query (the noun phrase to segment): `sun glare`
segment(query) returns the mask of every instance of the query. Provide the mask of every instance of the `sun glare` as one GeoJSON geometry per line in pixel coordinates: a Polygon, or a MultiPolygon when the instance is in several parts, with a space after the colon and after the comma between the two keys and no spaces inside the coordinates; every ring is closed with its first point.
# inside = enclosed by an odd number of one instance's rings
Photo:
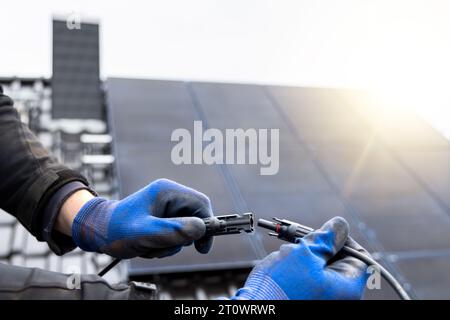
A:
{"type": "Polygon", "coordinates": [[[393,116],[400,116],[406,111],[414,111],[450,140],[450,59],[435,52],[450,52],[450,41],[442,42],[439,49],[429,50],[421,49],[428,44],[419,41],[413,45],[396,46],[390,57],[373,57],[374,64],[371,68],[372,72],[368,73],[368,77],[365,81],[369,90],[373,92],[380,100],[380,106],[393,116]]]}

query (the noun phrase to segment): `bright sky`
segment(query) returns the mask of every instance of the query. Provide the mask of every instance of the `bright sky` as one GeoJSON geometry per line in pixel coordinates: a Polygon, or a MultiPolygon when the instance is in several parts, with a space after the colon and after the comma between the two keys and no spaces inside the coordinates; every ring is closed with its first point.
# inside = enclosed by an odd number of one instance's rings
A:
{"type": "Polygon", "coordinates": [[[446,0],[271,0],[195,0],[127,1],[79,0],[75,1],[53,0],[28,1],[14,0],[2,5],[0,24],[4,46],[0,50],[0,76],[51,76],[51,18],[53,14],[65,16],[75,13],[87,18],[96,18],[101,24],[102,75],[135,77],[323,86],[369,88],[403,99],[412,105],[435,126],[450,137],[450,1],[446,0]]]}

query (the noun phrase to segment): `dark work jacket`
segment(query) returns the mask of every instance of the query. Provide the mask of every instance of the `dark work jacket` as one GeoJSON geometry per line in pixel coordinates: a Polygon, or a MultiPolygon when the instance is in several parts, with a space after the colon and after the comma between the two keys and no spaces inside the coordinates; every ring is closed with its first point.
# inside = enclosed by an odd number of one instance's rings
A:
{"type": "Polygon", "coordinates": [[[88,182],[83,176],[61,164],[46,150],[26,125],[21,122],[18,112],[13,106],[13,101],[8,97],[4,95],[0,85],[0,208],[6,211],[17,218],[25,228],[35,236],[40,241],[44,240],[43,233],[43,214],[45,206],[55,193],[63,186],[77,180],[87,186],[88,182]]]}

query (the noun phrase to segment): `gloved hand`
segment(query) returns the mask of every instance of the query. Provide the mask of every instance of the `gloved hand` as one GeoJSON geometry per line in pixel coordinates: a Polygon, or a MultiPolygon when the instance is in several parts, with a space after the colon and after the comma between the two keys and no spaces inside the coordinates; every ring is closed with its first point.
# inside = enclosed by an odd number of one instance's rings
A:
{"type": "Polygon", "coordinates": [[[158,179],[144,188],[120,201],[112,201],[97,197],[90,200],[80,209],[72,224],[72,237],[77,246],[84,250],[105,253],[111,256],[119,258],[145,257],[149,258],[169,256],[179,252],[183,247],[195,243],[196,250],[202,253],[207,253],[212,246],[212,237],[205,237],[205,225],[201,219],[213,215],[210,201],[207,196],[195,190],[166,179],[158,179]]]}
{"type": "MultiPolygon", "coordinates": [[[[285,244],[281,246],[279,251],[273,252],[261,261],[251,272],[243,288],[239,289],[233,299],[249,299],[253,300],[278,299],[314,299],[318,300],[335,299],[361,299],[363,294],[368,275],[366,271],[367,266],[359,260],[349,256],[339,259],[335,255],[344,245],[348,238],[349,228],[348,224],[342,217],[335,217],[327,222],[319,229],[307,235],[297,244],[285,244]]],[[[350,240],[350,245],[357,250],[368,253],[363,249],[350,240]]]]}

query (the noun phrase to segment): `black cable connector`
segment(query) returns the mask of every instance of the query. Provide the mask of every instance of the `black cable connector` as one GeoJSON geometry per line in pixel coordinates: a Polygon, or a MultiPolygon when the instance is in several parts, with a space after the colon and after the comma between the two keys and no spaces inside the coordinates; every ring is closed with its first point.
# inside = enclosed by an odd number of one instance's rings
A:
{"type": "MultiPolygon", "coordinates": [[[[257,225],[263,228],[270,230],[269,235],[274,236],[282,240],[292,243],[298,243],[299,239],[315,230],[309,227],[298,223],[283,219],[273,218],[274,222],[262,219],[259,219],[257,225]]],[[[411,300],[408,294],[398,281],[394,277],[390,272],[386,270],[383,266],[368,255],[361,252],[349,246],[343,246],[342,251],[346,254],[352,256],[364,262],[369,266],[374,266],[397,293],[402,300],[411,300]]]]}
{"type": "Polygon", "coordinates": [[[238,234],[243,232],[250,233],[254,231],[253,226],[254,216],[253,218],[253,213],[245,213],[241,215],[235,214],[227,215],[215,216],[203,219],[206,227],[206,231],[205,235],[210,236],[214,236],[230,234],[238,234]]]}
{"type": "MultiPolygon", "coordinates": [[[[203,219],[206,227],[205,236],[215,236],[233,234],[238,234],[243,232],[250,233],[254,231],[254,218],[253,213],[245,213],[241,215],[236,214],[217,216],[208,217],[203,219]]],[[[119,263],[122,259],[116,258],[114,260],[98,273],[99,276],[103,276],[119,263]]]]}

